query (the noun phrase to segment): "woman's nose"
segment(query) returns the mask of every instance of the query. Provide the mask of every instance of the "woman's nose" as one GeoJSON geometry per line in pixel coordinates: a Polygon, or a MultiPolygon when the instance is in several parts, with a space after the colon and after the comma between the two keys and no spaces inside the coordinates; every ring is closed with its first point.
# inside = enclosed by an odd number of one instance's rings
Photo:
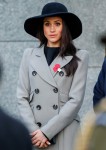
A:
{"type": "Polygon", "coordinates": [[[54,25],[51,25],[50,30],[52,32],[56,31],[55,30],[55,29],[54,25]]]}

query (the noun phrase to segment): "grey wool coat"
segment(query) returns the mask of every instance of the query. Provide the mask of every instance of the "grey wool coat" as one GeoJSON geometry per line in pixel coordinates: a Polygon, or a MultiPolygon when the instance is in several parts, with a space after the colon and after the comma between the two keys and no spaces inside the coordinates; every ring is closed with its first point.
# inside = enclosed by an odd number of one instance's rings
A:
{"type": "MultiPolygon", "coordinates": [[[[78,62],[78,67],[74,75],[67,77],[64,68],[64,66],[70,62],[73,56],[66,56],[63,59],[59,56],[56,57],[49,67],[44,54],[44,47],[40,48],[29,48],[25,50],[23,56],[20,67],[19,74],[19,78],[17,90],[18,106],[21,117],[25,124],[28,128],[30,132],[32,132],[40,128],[43,133],[51,140],[51,139],[55,141],[55,144],[50,145],[49,147],[44,149],[51,150],[73,150],[74,144],[75,139],[80,125],[80,120],[78,114],[80,108],[84,98],[86,84],[88,65],[88,60],[89,58],[87,50],[79,50],[76,55],[81,59],[78,62]],[[61,74],[58,70],[56,73],[53,69],[56,64],[60,64],[61,74]]],[[[33,149],[37,150],[40,149],[36,147],[33,149]]]]}

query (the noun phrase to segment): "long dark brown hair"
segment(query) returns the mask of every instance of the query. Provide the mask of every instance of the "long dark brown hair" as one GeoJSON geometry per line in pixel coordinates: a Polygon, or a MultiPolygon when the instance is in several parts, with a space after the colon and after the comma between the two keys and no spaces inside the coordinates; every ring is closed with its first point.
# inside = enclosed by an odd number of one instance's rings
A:
{"type": "MultiPolygon", "coordinates": [[[[63,58],[66,56],[71,56],[69,55],[73,56],[72,60],[66,65],[64,67],[67,76],[74,75],[75,72],[78,66],[78,61],[80,61],[80,59],[76,56],[76,52],[77,50],[73,43],[71,34],[67,25],[65,21],[64,22],[64,18],[62,22],[63,23],[63,27],[61,40],[59,56],[61,56],[63,58]]],[[[37,37],[40,41],[40,43],[39,47],[44,46],[42,45],[47,45],[47,40],[45,36],[44,37],[43,26],[43,20],[42,23],[40,22],[39,28],[38,30],[37,37]]]]}

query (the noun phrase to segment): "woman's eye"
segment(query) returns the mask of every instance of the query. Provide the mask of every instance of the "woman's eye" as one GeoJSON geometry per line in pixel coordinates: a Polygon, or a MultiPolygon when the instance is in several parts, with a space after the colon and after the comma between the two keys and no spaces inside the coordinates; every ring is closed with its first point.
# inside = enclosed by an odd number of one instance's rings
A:
{"type": "Polygon", "coordinates": [[[60,26],[61,24],[57,22],[56,25],[56,26],[60,26]]]}
{"type": "Polygon", "coordinates": [[[46,23],[43,25],[48,26],[49,26],[49,23],[46,23]]]}

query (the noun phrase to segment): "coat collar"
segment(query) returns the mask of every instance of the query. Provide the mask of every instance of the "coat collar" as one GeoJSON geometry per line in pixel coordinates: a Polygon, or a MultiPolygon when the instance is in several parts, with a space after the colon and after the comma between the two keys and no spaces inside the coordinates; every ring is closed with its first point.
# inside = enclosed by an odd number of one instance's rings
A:
{"type": "Polygon", "coordinates": [[[71,61],[72,57],[73,56],[65,56],[63,59],[59,56],[57,56],[51,64],[52,65],[48,66],[46,58],[44,52],[44,47],[40,47],[42,48],[35,48],[33,52],[33,54],[31,60],[31,64],[32,66],[35,70],[40,76],[40,77],[50,84],[54,86],[55,87],[57,87],[57,85],[54,79],[54,77],[56,74],[57,73],[53,71],[53,66],[54,68],[55,64],[60,64],[61,68],[65,66],[65,65],[71,61]]]}
{"type": "Polygon", "coordinates": [[[51,64],[50,67],[51,72],[54,78],[54,76],[55,76],[57,72],[53,72],[55,71],[53,69],[56,64],[60,64],[60,68],[62,68],[71,61],[71,60],[73,56],[66,56],[63,58],[59,56],[57,56],[51,64]]]}

